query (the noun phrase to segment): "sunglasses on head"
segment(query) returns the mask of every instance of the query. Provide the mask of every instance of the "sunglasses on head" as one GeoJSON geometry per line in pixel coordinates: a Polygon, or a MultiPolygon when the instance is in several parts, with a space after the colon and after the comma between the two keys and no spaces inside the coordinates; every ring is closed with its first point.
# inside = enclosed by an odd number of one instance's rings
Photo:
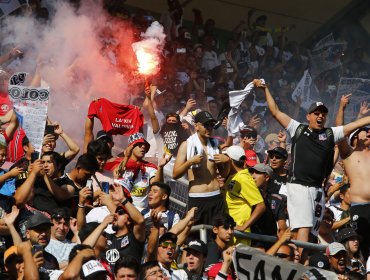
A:
{"type": "Polygon", "coordinates": [[[68,216],[64,216],[60,214],[54,214],[50,217],[52,217],[52,219],[59,220],[64,219],[66,221],[70,220],[70,217],[68,216]]]}
{"type": "Polygon", "coordinates": [[[177,244],[173,242],[169,242],[165,241],[166,242],[163,242],[159,245],[163,248],[168,248],[169,245],[171,249],[175,249],[177,245],[177,244]]]}

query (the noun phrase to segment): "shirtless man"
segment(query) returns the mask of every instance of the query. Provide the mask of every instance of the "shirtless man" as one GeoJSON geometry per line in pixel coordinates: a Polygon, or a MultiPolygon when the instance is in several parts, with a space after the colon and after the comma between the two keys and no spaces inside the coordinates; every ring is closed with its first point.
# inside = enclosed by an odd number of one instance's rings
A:
{"type": "MultiPolygon", "coordinates": [[[[365,260],[369,256],[370,236],[370,187],[366,185],[370,171],[370,128],[366,127],[361,127],[350,135],[350,141],[351,147],[345,140],[338,143],[340,155],[343,160],[345,170],[350,182],[351,186],[350,196],[351,204],[350,212],[351,216],[351,222],[358,234],[362,236],[362,240],[360,244],[361,251],[365,260]]],[[[343,119],[345,107],[349,102],[350,94],[342,97],[335,124],[340,125],[345,121],[343,119]]],[[[359,117],[366,115],[370,110],[365,102],[364,103],[361,105],[359,117]]]]}
{"type": "MultiPolygon", "coordinates": [[[[355,130],[370,123],[370,117],[363,118],[342,126],[336,127],[331,127],[333,142],[326,135],[326,130],[325,126],[328,110],[322,102],[316,102],[311,105],[306,116],[308,125],[300,135],[299,139],[293,141],[293,158],[287,185],[287,202],[291,228],[297,231],[297,240],[304,241],[308,241],[310,236],[311,229],[315,230],[322,220],[323,212],[318,210],[324,209],[324,197],[322,184],[330,170],[326,170],[334,147],[334,142],[337,142],[355,130]]],[[[263,84],[260,80],[254,80],[255,86],[264,89],[269,109],[274,118],[288,131],[293,140],[296,132],[300,124],[284,113],[280,111],[271,94],[267,86],[263,84]]],[[[302,255],[302,250],[300,247],[300,252],[302,255]]],[[[303,257],[301,261],[305,261],[303,257]]]]}
{"type": "Polygon", "coordinates": [[[223,213],[225,208],[223,198],[220,192],[220,187],[216,178],[218,169],[222,173],[221,176],[228,173],[228,169],[227,165],[221,170],[222,164],[228,162],[229,158],[225,155],[219,153],[218,142],[211,138],[213,127],[216,121],[208,111],[200,111],[194,118],[195,128],[196,132],[180,145],[174,167],[173,172],[173,178],[177,179],[187,173],[189,184],[189,194],[188,209],[194,207],[198,208],[196,220],[196,224],[212,224],[212,219],[215,213],[223,213]]]}

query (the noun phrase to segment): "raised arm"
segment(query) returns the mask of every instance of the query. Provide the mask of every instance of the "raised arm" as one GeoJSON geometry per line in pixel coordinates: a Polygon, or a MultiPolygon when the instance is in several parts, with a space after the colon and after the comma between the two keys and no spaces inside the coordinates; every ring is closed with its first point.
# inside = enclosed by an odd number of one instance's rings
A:
{"type": "Polygon", "coordinates": [[[73,186],[69,185],[64,185],[60,186],[55,183],[46,173],[44,176],[44,180],[46,185],[48,189],[57,200],[61,201],[66,200],[70,198],[74,195],[74,190],[73,186]]]}
{"type": "Polygon", "coordinates": [[[155,182],[163,182],[164,178],[163,177],[163,169],[166,164],[170,161],[172,156],[166,156],[164,153],[162,157],[159,161],[158,166],[158,168],[155,177],[154,176],[151,180],[150,178],[150,184],[154,183],[155,182]]]}
{"type": "Polygon", "coordinates": [[[85,123],[85,133],[84,138],[83,153],[86,153],[87,151],[87,147],[90,142],[94,140],[93,130],[94,126],[94,120],[92,117],[91,119],[87,117],[85,123]]]}
{"type": "Polygon", "coordinates": [[[344,135],[347,136],[355,130],[361,127],[366,126],[370,124],[370,116],[368,116],[363,118],[362,118],[352,122],[343,126],[344,135]]]}
{"type": "MultiPolygon", "coordinates": [[[[340,104],[339,105],[335,122],[336,126],[340,126],[344,124],[344,114],[347,104],[349,104],[349,97],[353,94],[349,94],[347,95],[343,95],[341,98],[340,104]]],[[[353,149],[349,146],[346,138],[345,138],[340,141],[339,141],[337,146],[339,151],[339,154],[337,153],[338,157],[340,155],[343,159],[347,157],[351,154],[352,150],[353,149]]]]}
{"type": "Polygon", "coordinates": [[[12,139],[14,134],[17,129],[19,124],[18,119],[14,110],[10,110],[5,116],[5,122],[9,122],[9,123],[5,130],[6,134],[9,139],[12,139]]]}
{"type": "Polygon", "coordinates": [[[114,214],[108,214],[110,215],[106,216],[103,220],[94,230],[82,243],[83,244],[88,245],[92,247],[94,247],[98,239],[101,235],[105,229],[109,224],[113,222],[114,214]]]}
{"type": "Polygon", "coordinates": [[[80,149],[75,141],[69,136],[64,132],[60,124],[56,122],[53,124],[55,128],[54,132],[62,138],[67,146],[69,150],[68,150],[64,153],[64,157],[69,160],[71,160],[79,153],[80,149]]]}
{"type": "Polygon", "coordinates": [[[267,85],[262,84],[260,80],[255,80],[253,81],[256,87],[264,89],[265,94],[268,107],[271,113],[276,120],[285,128],[287,127],[291,120],[291,117],[284,113],[280,111],[276,103],[271,94],[267,85]]]}
{"type": "Polygon", "coordinates": [[[157,118],[155,114],[152,98],[153,98],[157,88],[158,87],[150,85],[152,86],[145,88],[145,99],[143,105],[143,109],[144,107],[147,111],[149,115],[153,130],[153,134],[157,134],[159,132],[160,128],[160,126],[157,118]]]}

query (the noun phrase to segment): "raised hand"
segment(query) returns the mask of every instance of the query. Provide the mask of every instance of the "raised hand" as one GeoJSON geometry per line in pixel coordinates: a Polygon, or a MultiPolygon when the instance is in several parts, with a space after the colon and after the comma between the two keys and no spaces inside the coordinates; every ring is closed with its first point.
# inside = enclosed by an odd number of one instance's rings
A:
{"type": "Polygon", "coordinates": [[[12,207],[12,211],[9,213],[5,214],[5,216],[3,218],[4,222],[8,225],[10,225],[14,224],[15,221],[19,214],[19,208],[18,210],[17,206],[13,205],[12,207]]]}

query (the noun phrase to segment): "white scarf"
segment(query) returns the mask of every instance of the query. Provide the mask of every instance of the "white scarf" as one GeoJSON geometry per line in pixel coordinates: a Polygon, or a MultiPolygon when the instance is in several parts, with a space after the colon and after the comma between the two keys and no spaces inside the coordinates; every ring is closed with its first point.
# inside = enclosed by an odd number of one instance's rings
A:
{"type": "MultiPolygon", "coordinates": [[[[200,155],[204,154],[203,147],[202,143],[201,143],[197,133],[196,133],[192,135],[187,139],[187,161],[191,158],[196,155],[200,155]]],[[[207,139],[207,148],[208,160],[214,160],[214,156],[215,154],[219,154],[218,143],[219,142],[215,139],[207,139]]],[[[193,164],[190,168],[194,168],[193,164]]]]}

